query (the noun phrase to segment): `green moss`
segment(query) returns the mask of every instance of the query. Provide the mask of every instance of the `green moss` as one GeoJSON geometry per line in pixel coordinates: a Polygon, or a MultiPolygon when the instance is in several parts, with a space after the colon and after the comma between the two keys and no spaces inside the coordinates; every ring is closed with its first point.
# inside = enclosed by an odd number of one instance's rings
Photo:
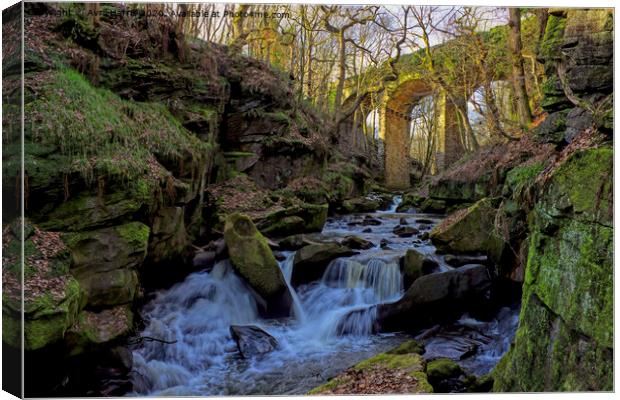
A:
{"type": "Polygon", "coordinates": [[[512,189],[513,192],[517,192],[526,185],[532,182],[536,177],[544,168],[542,162],[532,164],[523,166],[519,166],[512,169],[507,173],[505,184],[509,185],[512,189]]]}
{"type": "Polygon", "coordinates": [[[567,19],[563,16],[549,15],[548,18],[543,38],[539,48],[539,57],[545,59],[553,59],[559,56],[559,52],[560,48],[563,43],[564,34],[564,30],[566,26],[567,19]]]}
{"type": "Polygon", "coordinates": [[[147,246],[150,232],[150,228],[144,224],[137,222],[133,222],[123,225],[119,226],[116,228],[121,237],[126,241],[133,247],[143,248],[145,252],[147,246]]]}
{"type": "Polygon", "coordinates": [[[577,151],[552,171],[528,221],[530,238],[519,327],[516,334],[514,346],[494,370],[494,391],[576,391],[611,390],[613,386],[613,229],[611,211],[613,202],[611,174],[613,167],[611,149],[603,147],[577,151]]]}
{"type": "Polygon", "coordinates": [[[542,206],[549,215],[556,215],[561,212],[569,203],[577,219],[593,221],[598,220],[609,227],[613,225],[612,199],[613,185],[612,175],[613,167],[613,149],[609,147],[601,147],[599,148],[577,151],[563,163],[553,172],[552,183],[546,190],[547,196],[542,206]]]}
{"type": "MultiPolygon", "coordinates": [[[[26,301],[24,310],[25,314],[24,329],[24,350],[36,350],[62,339],[66,331],[74,322],[80,307],[82,293],[78,282],[72,278],[67,278],[63,296],[59,299],[50,294],[41,294],[30,300],[26,301]]],[[[4,339],[19,339],[21,335],[13,331],[21,326],[15,319],[20,318],[19,314],[14,314],[8,309],[3,317],[3,328],[9,331],[2,335],[4,339]]],[[[18,342],[8,342],[16,347],[20,347],[18,342]]]]}
{"type": "Polygon", "coordinates": [[[397,347],[387,352],[387,354],[397,355],[402,354],[409,354],[414,353],[419,354],[423,354],[425,350],[423,345],[418,342],[419,341],[413,340],[408,340],[397,347]]]}
{"type": "Polygon", "coordinates": [[[381,353],[371,358],[357,364],[352,368],[357,371],[361,371],[379,366],[391,369],[400,369],[407,370],[407,372],[411,372],[415,371],[419,372],[423,370],[425,364],[423,359],[418,353],[398,354],[381,353]]]}
{"type": "Polygon", "coordinates": [[[265,237],[260,233],[248,216],[236,213],[229,216],[226,220],[224,231],[224,238],[228,247],[232,264],[235,268],[261,296],[267,299],[274,297],[286,289],[285,282],[277,263],[265,237]]]}
{"type": "Polygon", "coordinates": [[[111,92],[103,89],[94,88],[82,75],[72,69],[58,70],[52,76],[52,80],[45,84],[36,100],[26,105],[25,133],[27,141],[42,147],[56,147],[60,156],[56,168],[61,173],[78,173],[88,182],[93,182],[96,176],[108,176],[132,182],[137,178],[147,176],[153,157],[165,160],[179,160],[189,157],[201,158],[206,150],[205,145],[183,128],[162,103],[141,103],[123,100],[111,92]]]}
{"type": "Polygon", "coordinates": [[[311,395],[315,395],[332,390],[344,383],[344,382],[341,378],[337,377],[335,377],[326,383],[311,390],[306,394],[311,395]]]}
{"type": "Polygon", "coordinates": [[[460,376],[463,372],[462,368],[455,362],[453,360],[445,358],[435,360],[431,361],[427,364],[426,371],[428,379],[431,384],[435,384],[445,379],[456,377],[460,376]]]}

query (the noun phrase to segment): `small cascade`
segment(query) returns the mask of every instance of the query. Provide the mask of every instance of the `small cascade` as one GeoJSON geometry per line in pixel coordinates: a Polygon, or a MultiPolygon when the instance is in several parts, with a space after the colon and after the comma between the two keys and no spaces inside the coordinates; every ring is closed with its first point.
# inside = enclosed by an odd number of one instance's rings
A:
{"type": "Polygon", "coordinates": [[[398,207],[402,202],[402,195],[394,195],[392,203],[388,209],[383,211],[379,211],[379,213],[394,213],[396,212],[398,207]]]}
{"type": "Polygon", "coordinates": [[[291,281],[295,252],[286,252],[282,254],[285,256],[284,260],[280,261],[279,265],[282,271],[285,281],[290,292],[293,300],[293,308],[294,314],[297,320],[301,323],[305,322],[306,316],[299,297],[297,293],[291,285],[291,281]]]}
{"type": "Polygon", "coordinates": [[[340,258],[332,261],[325,272],[322,282],[326,285],[339,288],[357,289],[370,289],[366,291],[369,297],[365,300],[366,304],[374,304],[396,298],[402,296],[403,284],[400,269],[398,264],[394,263],[388,263],[379,259],[370,259],[365,265],[353,259],[340,258]]]}
{"type": "Polygon", "coordinates": [[[259,318],[256,303],[244,283],[233,271],[229,261],[225,260],[216,264],[210,273],[202,272],[190,275],[185,281],[157,294],[156,298],[143,309],[146,325],[141,336],[156,339],[155,341],[145,341],[141,349],[134,353],[134,373],[141,377],[135,381],[148,381],[142,391],[162,390],[174,386],[188,383],[195,375],[197,371],[222,362],[228,348],[234,345],[229,334],[230,325],[254,324],[259,318]]]}

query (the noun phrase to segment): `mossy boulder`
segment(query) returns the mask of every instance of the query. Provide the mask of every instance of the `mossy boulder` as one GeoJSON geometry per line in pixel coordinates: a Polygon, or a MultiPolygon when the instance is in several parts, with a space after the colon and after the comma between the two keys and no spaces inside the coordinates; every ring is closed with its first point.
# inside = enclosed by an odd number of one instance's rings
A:
{"type": "Polygon", "coordinates": [[[266,303],[263,311],[270,316],[289,316],[291,312],[292,299],[282,273],[265,237],[260,233],[250,218],[246,215],[235,213],[227,217],[224,230],[224,237],[232,264],[237,273],[244,278],[260,297],[262,303],[266,303]]]}
{"type": "Polygon", "coordinates": [[[613,385],[613,182],[610,177],[613,171],[613,152],[610,147],[578,150],[550,171],[530,218],[530,238],[519,325],[513,346],[494,370],[494,391],[591,391],[612,390],[613,385]]]}
{"type": "Polygon", "coordinates": [[[495,231],[494,221],[496,212],[496,209],[490,199],[483,199],[466,209],[460,210],[452,214],[445,219],[430,232],[430,239],[439,251],[445,252],[468,253],[487,253],[490,255],[501,253],[503,246],[503,239],[495,231]]]}
{"type": "Polygon", "coordinates": [[[126,224],[96,230],[66,233],[63,237],[71,252],[71,271],[77,277],[99,272],[104,272],[119,269],[137,268],[143,261],[146,255],[150,231],[149,227],[139,222],[131,222],[126,224]]]}
{"type": "Polygon", "coordinates": [[[388,351],[387,354],[409,354],[413,353],[418,354],[424,354],[425,350],[424,345],[420,343],[416,340],[412,339],[407,341],[396,347],[388,351]]]}
{"type": "Polygon", "coordinates": [[[296,286],[318,280],[322,277],[326,269],[331,261],[337,258],[350,256],[358,253],[349,248],[335,243],[320,243],[305,246],[296,252],[294,259],[293,272],[292,271],[291,283],[296,286]]]}
{"type": "Polygon", "coordinates": [[[24,350],[36,350],[61,340],[67,330],[73,323],[84,302],[84,292],[77,280],[70,275],[69,270],[70,261],[69,252],[60,235],[55,232],[45,232],[27,221],[23,224],[16,220],[11,226],[5,226],[3,230],[3,297],[2,301],[3,313],[3,341],[16,348],[21,348],[21,334],[24,330],[24,350]],[[25,239],[23,246],[24,258],[21,257],[22,247],[20,239],[23,225],[25,239]],[[22,308],[22,294],[24,303],[22,308]],[[24,280],[22,285],[22,272],[24,280]],[[24,321],[22,326],[22,314],[24,321]]]}
{"type": "Polygon", "coordinates": [[[444,380],[452,378],[457,378],[463,374],[463,369],[454,361],[450,359],[446,358],[441,358],[428,362],[426,369],[426,372],[430,383],[434,386],[444,380]]]}
{"type": "Polygon", "coordinates": [[[98,312],[92,311],[82,311],[78,316],[74,325],[66,332],[64,341],[69,349],[69,355],[73,356],[87,352],[99,351],[103,345],[111,345],[111,342],[116,341],[120,339],[131,332],[133,325],[133,315],[129,306],[125,305],[115,307],[102,310],[98,312]]]}
{"type": "Polygon", "coordinates": [[[105,271],[83,274],[77,278],[84,290],[86,291],[87,305],[91,307],[104,307],[130,303],[133,301],[138,292],[139,284],[138,276],[136,271],[132,269],[118,269],[110,271],[105,271]]]}
{"type": "Polygon", "coordinates": [[[83,192],[63,203],[53,210],[37,219],[38,224],[44,229],[63,231],[78,231],[100,227],[112,224],[123,219],[129,219],[144,206],[151,202],[150,193],[128,190],[114,192],[100,196],[86,192],[83,192]]]}
{"type": "Polygon", "coordinates": [[[328,215],[328,204],[318,205],[302,203],[281,210],[275,211],[256,221],[257,226],[263,233],[271,235],[289,235],[295,233],[304,233],[319,232],[322,230],[328,215]],[[286,223],[282,223],[285,218],[289,218],[286,223]],[[296,218],[290,218],[288,217],[298,217],[296,218]]]}
{"type": "Polygon", "coordinates": [[[266,228],[261,231],[267,235],[290,235],[299,232],[303,232],[305,229],[305,225],[306,223],[303,218],[294,215],[285,217],[278,221],[270,225],[266,228]]]}
{"type": "MultiPolygon", "coordinates": [[[[68,328],[73,325],[79,311],[82,301],[82,292],[79,284],[75,279],[66,276],[57,278],[50,282],[45,282],[54,286],[54,292],[36,294],[32,293],[28,294],[25,299],[23,332],[24,336],[24,350],[36,350],[62,340],[68,328]]],[[[14,300],[8,300],[3,295],[3,341],[17,348],[21,348],[21,325],[20,305],[14,300]]]]}
{"type": "Polygon", "coordinates": [[[346,213],[358,213],[373,212],[380,208],[382,204],[381,199],[376,198],[374,199],[366,197],[357,198],[346,200],[342,203],[342,211],[346,213]]]}
{"type": "Polygon", "coordinates": [[[419,194],[414,192],[410,192],[404,194],[401,202],[397,208],[397,211],[401,212],[406,211],[412,208],[417,208],[421,205],[425,198],[419,194]]]}

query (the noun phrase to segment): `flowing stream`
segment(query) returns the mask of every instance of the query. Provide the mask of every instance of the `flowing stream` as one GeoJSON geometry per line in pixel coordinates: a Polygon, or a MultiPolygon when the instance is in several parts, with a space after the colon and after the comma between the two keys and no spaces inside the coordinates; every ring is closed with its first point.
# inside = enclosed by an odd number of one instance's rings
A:
{"type": "MultiPolygon", "coordinates": [[[[146,326],[141,335],[173,343],[148,341],[134,351],[134,367],[132,375],[136,395],[174,396],[303,394],[354,364],[397,345],[409,337],[403,334],[373,334],[376,304],[398,300],[405,293],[398,260],[408,248],[414,247],[437,261],[439,265],[437,272],[450,269],[429,241],[398,237],[391,231],[405,219],[422,232],[429,231],[442,216],[395,212],[401,198],[397,195],[389,210],[366,214],[357,214],[329,219],[318,240],[334,240],[352,234],[373,242],[376,246],[351,257],[336,259],[329,264],[321,280],[294,288],[290,284],[295,252],[281,252],[280,267],[291,291],[294,303],[294,317],[286,319],[268,320],[260,318],[257,305],[246,285],[234,272],[228,260],[218,262],[212,270],[194,273],[168,290],[161,291],[141,310],[146,326]],[[229,331],[230,325],[257,325],[278,340],[278,347],[269,353],[249,359],[241,358],[229,331]],[[370,217],[381,224],[371,225],[364,222],[370,217]]],[[[502,309],[495,320],[488,322],[478,321],[465,315],[458,321],[424,340],[429,357],[447,356],[458,359],[474,347],[476,354],[464,360],[462,365],[478,375],[488,372],[508,348],[516,327],[518,309],[502,309]]]]}

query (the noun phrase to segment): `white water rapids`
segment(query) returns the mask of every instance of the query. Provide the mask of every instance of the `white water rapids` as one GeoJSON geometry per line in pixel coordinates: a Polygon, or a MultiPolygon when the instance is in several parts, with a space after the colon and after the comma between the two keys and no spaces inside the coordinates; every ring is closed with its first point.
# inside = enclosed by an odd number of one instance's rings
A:
{"type": "MultiPolygon", "coordinates": [[[[351,220],[362,216],[347,216],[329,221],[323,232],[324,236],[337,238],[351,233],[376,243],[374,248],[362,251],[358,256],[336,259],[329,264],[321,280],[295,288],[289,286],[294,302],[294,317],[282,320],[268,320],[260,318],[256,303],[243,280],[236,275],[228,260],[218,262],[211,271],[194,273],[168,290],[161,291],[141,310],[146,326],[140,335],[175,343],[147,342],[134,351],[134,367],[132,375],[136,395],[177,396],[303,394],[357,362],[393,347],[405,339],[404,335],[373,333],[376,305],[397,300],[404,294],[404,288],[398,258],[415,243],[419,251],[434,254],[434,248],[428,243],[416,243],[415,238],[399,238],[391,233],[401,217],[411,215],[394,213],[401,199],[397,198],[390,210],[370,215],[381,219],[382,224],[371,229],[350,224],[351,220]],[[250,359],[241,358],[229,331],[230,325],[256,325],[277,339],[279,345],[272,352],[250,359]],[[391,239],[390,249],[381,249],[378,244],[381,238],[391,239]]],[[[282,252],[283,260],[279,263],[286,282],[290,282],[295,252],[282,252]]]]}

